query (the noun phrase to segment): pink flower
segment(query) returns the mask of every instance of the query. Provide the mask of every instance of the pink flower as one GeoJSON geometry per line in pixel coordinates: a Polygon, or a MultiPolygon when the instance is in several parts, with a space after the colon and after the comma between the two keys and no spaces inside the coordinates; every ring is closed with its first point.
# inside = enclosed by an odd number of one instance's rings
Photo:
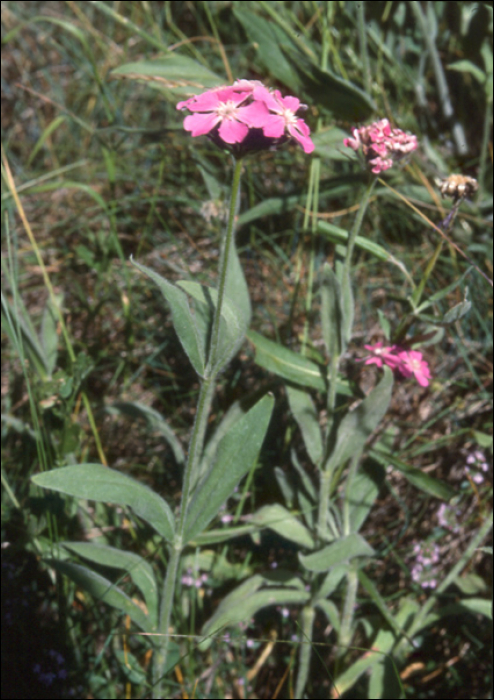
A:
{"type": "Polygon", "coordinates": [[[263,100],[270,112],[263,126],[263,132],[265,136],[276,138],[280,138],[285,134],[285,130],[301,145],[305,153],[311,153],[314,149],[314,145],[309,136],[311,131],[304,120],[297,117],[296,112],[300,109],[307,109],[306,105],[302,105],[298,98],[291,96],[283,98],[279,90],[276,90],[272,93],[268,90],[264,88],[264,90],[258,89],[254,91],[254,97],[263,100]]]}
{"type": "Polygon", "coordinates": [[[418,383],[420,385],[424,387],[428,386],[431,375],[428,364],[423,358],[422,353],[412,350],[406,350],[399,353],[400,363],[398,367],[399,371],[406,377],[414,376],[418,383]]]}
{"type": "Polygon", "coordinates": [[[367,164],[373,173],[377,174],[392,167],[395,161],[400,160],[417,148],[418,144],[417,137],[412,134],[408,134],[399,129],[393,129],[386,118],[367,126],[353,129],[352,134],[353,138],[344,138],[344,145],[351,148],[356,152],[361,151],[367,164]]]}
{"type": "Polygon", "coordinates": [[[404,349],[395,345],[387,346],[383,346],[382,342],[378,342],[373,345],[365,345],[364,347],[372,353],[366,358],[364,364],[368,365],[374,364],[381,368],[385,364],[406,378],[414,376],[419,385],[424,386],[428,386],[431,375],[428,363],[423,358],[422,353],[417,351],[404,349]]]}
{"type": "Polygon", "coordinates": [[[250,152],[262,150],[282,143],[292,137],[300,144],[306,153],[311,153],[315,146],[310,138],[310,129],[304,121],[296,116],[296,112],[300,109],[306,108],[297,98],[290,96],[283,98],[278,90],[271,91],[259,81],[239,80],[232,85],[213,89],[179,103],[176,109],[187,109],[193,113],[185,118],[183,127],[195,137],[206,134],[220,147],[227,148],[237,157],[241,157],[250,152]]]}
{"type": "Polygon", "coordinates": [[[396,349],[397,349],[395,345],[389,346],[383,346],[382,342],[378,342],[373,345],[365,345],[364,347],[373,354],[365,360],[365,365],[375,364],[379,367],[382,367],[384,363],[394,369],[399,365],[399,358],[397,354],[395,354],[396,349]]]}
{"type": "Polygon", "coordinates": [[[241,143],[247,135],[250,127],[262,126],[269,113],[263,102],[257,101],[247,104],[243,104],[251,96],[253,89],[246,86],[239,85],[211,90],[179,103],[177,109],[186,108],[195,113],[186,117],[184,121],[184,128],[194,136],[208,134],[219,124],[218,133],[220,138],[227,144],[241,143]]]}

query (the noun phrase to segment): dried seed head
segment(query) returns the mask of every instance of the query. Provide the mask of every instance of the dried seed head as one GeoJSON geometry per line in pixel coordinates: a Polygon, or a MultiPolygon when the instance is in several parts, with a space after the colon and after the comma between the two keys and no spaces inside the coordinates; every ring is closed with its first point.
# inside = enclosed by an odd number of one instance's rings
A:
{"type": "Polygon", "coordinates": [[[436,183],[440,190],[442,197],[452,197],[455,202],[466,197],[470,197],[478,190],[478,183],[474,178],[459,174],[453,174],[443,180],[437,180],[436,183]]]}

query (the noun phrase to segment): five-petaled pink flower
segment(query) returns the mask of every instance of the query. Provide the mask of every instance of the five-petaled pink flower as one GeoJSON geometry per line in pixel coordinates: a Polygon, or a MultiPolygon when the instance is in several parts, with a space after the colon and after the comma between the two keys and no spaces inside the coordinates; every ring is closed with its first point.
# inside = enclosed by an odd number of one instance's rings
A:
{"type": "Polygon", "coordinates": [[[431,375],[428,364],[423,358],[422,353],[412,350],[406,350],[399,353],[400,363],[398,366],[399,371],[406,377],[414,376],[419,385],[424,387],[428,386],[431,375]]]}
{"type": "Polygon", "coordinates": [[[300,144],[306,153],[311,153],[315,146],[309,136],[311,131],[304,121],[295,115],[298,110],[306,108],[297,98],[289,96],[284,99],[278,90],[271,91],[259,81],[239,80],[232,85],[213,89],[179,103],[176,109],[187,109],[193,113],[184,119],[184,128],[194,136],[207,134],[217,145],[228,149],[239,158],[250,152],[262,150],[282,143],[292,137],[300,144]]]}
{"type": "Polygon", "coordinates": [[[399,364],[399,358],[395,353],[396,347],[395,345],[389,346],[383,346],[383,342],[378,342],[373,345],[364,345],[365,348],[371,352],[371,356],[365,359],[365,365],[376,364],[380,369],[385,364],[393,368],[399,364]]]}
{"type": "Polygon", "coordinates": [[[414,377],[419,384],[424,387],[428,386],[431,375],[427,361],[423,359],[422,353],[412,350],[405,349],[396,345],[384,346],[382,342],[378,342],[373,345],[367,345],[363,346],[372,354],[365,358],[364,365],[376,364],[379,368],[385,364],[406,378],[414,377]]]}
{"type": "Polygon", "coordinates": [[[395,161],[399,161],[417,148],[418,144],[416,135],[406,133],[399,129],[391,127],[387,119],[383,119],[366,126],[353,129],[351,138],[344,139],[344,145],[351,148],[357,152],[361,151],[368,166],[373,173],[377,174],[392,167],[395,161]]]}

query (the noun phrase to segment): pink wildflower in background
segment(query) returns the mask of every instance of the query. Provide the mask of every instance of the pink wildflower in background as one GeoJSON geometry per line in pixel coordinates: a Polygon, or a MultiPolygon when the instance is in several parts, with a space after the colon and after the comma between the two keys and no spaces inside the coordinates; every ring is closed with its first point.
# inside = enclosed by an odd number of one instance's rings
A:
{"type": "Polygon", "coordinates": [[[417,148],[418,144],[417,137],[412,134],[408,134],[397,128],[392,128],[387,119],[383,119],[368,126],[353,129],[351,138],[344,139],[344,145],[351,148],[357,152],[361,151],[367,164],[373,173],[377,174],[392,167],[395,161],[400,160],[417,148]]]}
{"type": "Polygon", "coordinates": [[[314,150],[314,145],[310,137],[310,130],[304,120],[296,116],[296,112],[306,108],[296,97],[288,96],[284,98],[278,90],[271,91],[259,81],[240,80],[231,85],[210,90],[181,102],[177,105],[177,109],[187,109],[193,113],[184,119],[184,128],[194,136],[207,135],[216,145],[229,150],[237,157],[242,157],[248,153],[266,149],[284,142],[293,137],[302,147],[307,154],[314,150]]]}
{"type": "Polygon", "coordinates": [[[404,349],[395,345],[387,346],[383,346],[382,342],[378,342],[373,345],[365,345],[364,347],[372,353],[368,357],[364,358],[364,365],[376,364],[379,368],[385,364],[406,378],[414,377],[419,384],[424,387],[428,386],[431,375],[427,361],[423,359],[423,354],[417,351],[404,349]]]}
{"type": "Polygon", "coordinates": [[[428,386],[431,376],[428,364],[423,358],[423,356],[421,352],[410,350],[406,350],[399,353],[400,364],[398,366],[399,371],[406,377],[414,376],[419,385],[424,387],[428,386]]]}

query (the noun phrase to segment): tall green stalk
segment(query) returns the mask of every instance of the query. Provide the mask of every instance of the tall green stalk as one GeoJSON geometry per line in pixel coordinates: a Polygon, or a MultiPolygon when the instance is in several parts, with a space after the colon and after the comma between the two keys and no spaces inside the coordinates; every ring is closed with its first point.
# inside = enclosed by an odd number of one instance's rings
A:
{"type": "Polygon", "coordinates": [[[235,160],[228,224],[222,241],[219,266],[218,295],[213,317],[212,329],[208,351],[208,359],[206,369],[201,384],[195,420],[190,440],[187,461],[184,474],[180,509],[176,522],[174,543],[170,548],[168,565],[162,591],[158,631],[159,645],[154,653],[153,666],[153,700],[162,699],[162,683],[165,675],[169,646],[169,629],[177,579],[182,551],[187,543],[182,541],[191,487],[196,469],[203,451],[205,434],[218,372],[217,363],[217,356],[220,334],[221,314],[225,293],[230,252],[234,241],[235,221],[241,177],[242,160],[235,160]]]}
{"type": "MultiPolygon", "coordinates": [[[[325,460],[322,468],[319,494],[317,531],[320,539],[325,542],[327,530],[328,504],[331,495],[332,471],[330,460],[332,448],[331,441],[333,432],[334,416],[336,401],[336,388],[340,359],[340,355],[335,354],[330,358],[329,379],[329,388],[327,402],[328,421],[325,433],[325,460]]],[[[353,296],[351,288],[350,272],[354,247],[377,179],[373,176],[365,191],[351,231],[347,242],[346,253],[340,280],[341,290],[343,326],[342,336],[343,351],[350,339],[353,322],[353,296]]]]}

